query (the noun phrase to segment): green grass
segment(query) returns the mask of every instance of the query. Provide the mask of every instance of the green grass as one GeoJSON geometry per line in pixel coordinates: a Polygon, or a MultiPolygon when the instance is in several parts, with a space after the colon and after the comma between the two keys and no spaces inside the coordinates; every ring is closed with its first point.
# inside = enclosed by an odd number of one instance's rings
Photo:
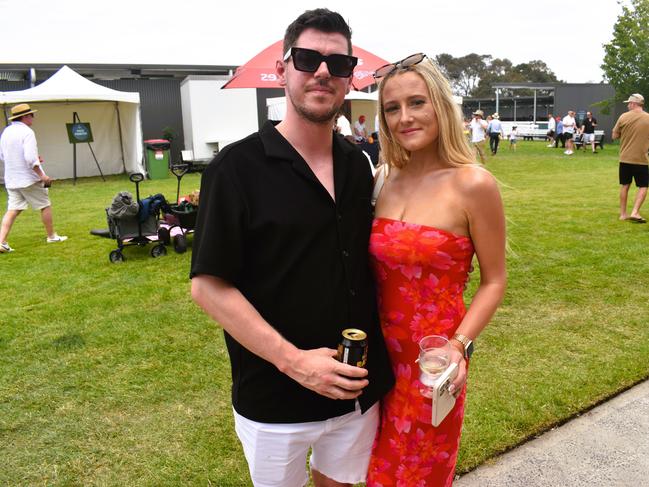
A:
{"type": "MultiPolygon", "coordinates": [[[[51,193],[57,230],[71,239],[63,244],[46,244],[38,213],[30,211],[19,216],[9,240],[17,252],[0,256],[0,288],[3,298],[0,332],[0,485],[151,485],[249,486],[247,467],[233,429],[229,393],[229,365],[221,331],[190,302],[188,277],[190,252],[152,259],[149,247],[125,249],[126,263],[109,264],[108,254],[116,242],[89,235],[89,229],[106,227],[104,210],[116,192],[134,188],[124,175],[103,181],[95,178],[56,182],[51,193]]],[[[643,315],[649,292],[649,261],[645,258],[649,226],[618,222],[617,146],[608,146],[597,155],[579,153],[569,157],[538,142],[520,142],[516,154],[504,148],[487,165],[501,182],[508,220],[509,287],[502,307],[476,344],[458,472],[468,471],[494,455],[560,423],[649,375],[649,331],[643,315]]],[[[175,197],[176,179],[142,182],[142,195],[160,192],[175,197]]],[[[199,175],[185,175],[181,192],[188,193],[199,186],[199,175]]],[[[0,208],[6,208],[6,194],[0,194],[0,208]]],[[[477,279],[474,275],[468,294],[474,291],[477,279]]]]}

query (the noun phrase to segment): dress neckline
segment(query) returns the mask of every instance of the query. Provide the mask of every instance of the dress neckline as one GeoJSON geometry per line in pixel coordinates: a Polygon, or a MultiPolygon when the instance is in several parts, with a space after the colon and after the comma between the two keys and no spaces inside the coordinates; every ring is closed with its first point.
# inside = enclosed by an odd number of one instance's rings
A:
{"type": "Polygon", "coordinates": [[[374,217],[375,220],[382,220],[410,225],[414,225],[432,230],[444,233],[452,236],[459,239],[464,239],[471,240],[469,236],[463,235],[447,230],[436,227],[418,223],[414,223],[396,219],[385,217],[374,217]]]}

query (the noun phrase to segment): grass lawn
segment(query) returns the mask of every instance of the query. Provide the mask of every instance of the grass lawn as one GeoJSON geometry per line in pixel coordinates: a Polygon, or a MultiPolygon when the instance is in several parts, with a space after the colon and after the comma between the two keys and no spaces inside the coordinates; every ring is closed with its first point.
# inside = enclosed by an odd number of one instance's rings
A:
{"type": "MultiPolygon", "coordinates": [[[[51,193],[57,230],[71,239],[63,244],[47,244],[38,214],[30,211],[19,216],[9,240],[16,252],[0,256],[0,290],[3,298],[0,338],[0,485],[153,485],[249,486],[246,464],[231,424],[229,365],[221,331],[190,301],[188,273],[191,252],[176,254],[170,246],[168,255],[155,260],[149,256],[150,246],[125,248],[126,263],[109,264],[108,254],[116,242],[89,235],[89,229],[106,227],[104,209],[118,191],[135,189],[124,175],[103,181],[96,178],[56,182],[51,193]]],[[[649,294],[649,226],[618,221],[617,146],[610,145],[597,154],[581,153],[568,157],[540,142],[519,142],[516,154],[505,146],[487,165],[501,182],[508,220],[509,286],[504,304],[476,344],[458,472],[468,471],[491,457],[562,422],[649,375],[649,332],[644,315],[649,294]]],[[[175,198],[176,178],[142,182],[142,195],[161,192],[175,198]]],[[[183,194],[199,187],[199,175],[189,174],[182,179],[183,194]]],[[[6,194],[0,191],[0,208],[6,209],[6,194]]],[[[475,288],[477,275],[470,284],[467,301],[475,288]]]]}

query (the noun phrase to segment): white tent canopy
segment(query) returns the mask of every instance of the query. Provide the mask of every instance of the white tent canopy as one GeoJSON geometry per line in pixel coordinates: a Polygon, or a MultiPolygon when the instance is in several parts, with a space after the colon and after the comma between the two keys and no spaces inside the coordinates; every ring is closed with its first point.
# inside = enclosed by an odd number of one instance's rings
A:
{"type": "MultiPolygon", "coordinates": [[[[59,71],[39,85],[27,90],[0,92],[0,104],[7,114],[9,106],[21,103],[29,103],[31,107],[38,110],[32,127],[36,133],[39,151],[44,160],[43,168],[47,174],[54,178],[63,179],[73,177],[73,148],[68,139],[66,123],[73,123],[73,113],[77,113],[80,121],[90,123],[94,140],[91,144],[103,173],[116,174],[124,171],[144,173],[141,119],[139,93],[122,92],[101,86],[83,77],[68,67],[64,65],[59,71]]],[[[77,144],[77,177],[100,175],[88,144],[77,144]]],[[[6,121],[6,115],[0,126],[2,130],[6,121]]]]}

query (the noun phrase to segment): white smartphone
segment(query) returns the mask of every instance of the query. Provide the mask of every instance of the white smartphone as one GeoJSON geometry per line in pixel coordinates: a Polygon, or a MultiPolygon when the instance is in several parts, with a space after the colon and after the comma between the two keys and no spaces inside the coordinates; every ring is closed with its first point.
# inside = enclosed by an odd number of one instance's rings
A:
{"type": "Polygon", "coordinates": [[[458,374],[457,365],[452,363],[436,381],[433,387],[432,406],[432,422],[433,426],[438,426],[453,408],[456,400],[455,396],[449,392],[449,387],[458,374]]]}

